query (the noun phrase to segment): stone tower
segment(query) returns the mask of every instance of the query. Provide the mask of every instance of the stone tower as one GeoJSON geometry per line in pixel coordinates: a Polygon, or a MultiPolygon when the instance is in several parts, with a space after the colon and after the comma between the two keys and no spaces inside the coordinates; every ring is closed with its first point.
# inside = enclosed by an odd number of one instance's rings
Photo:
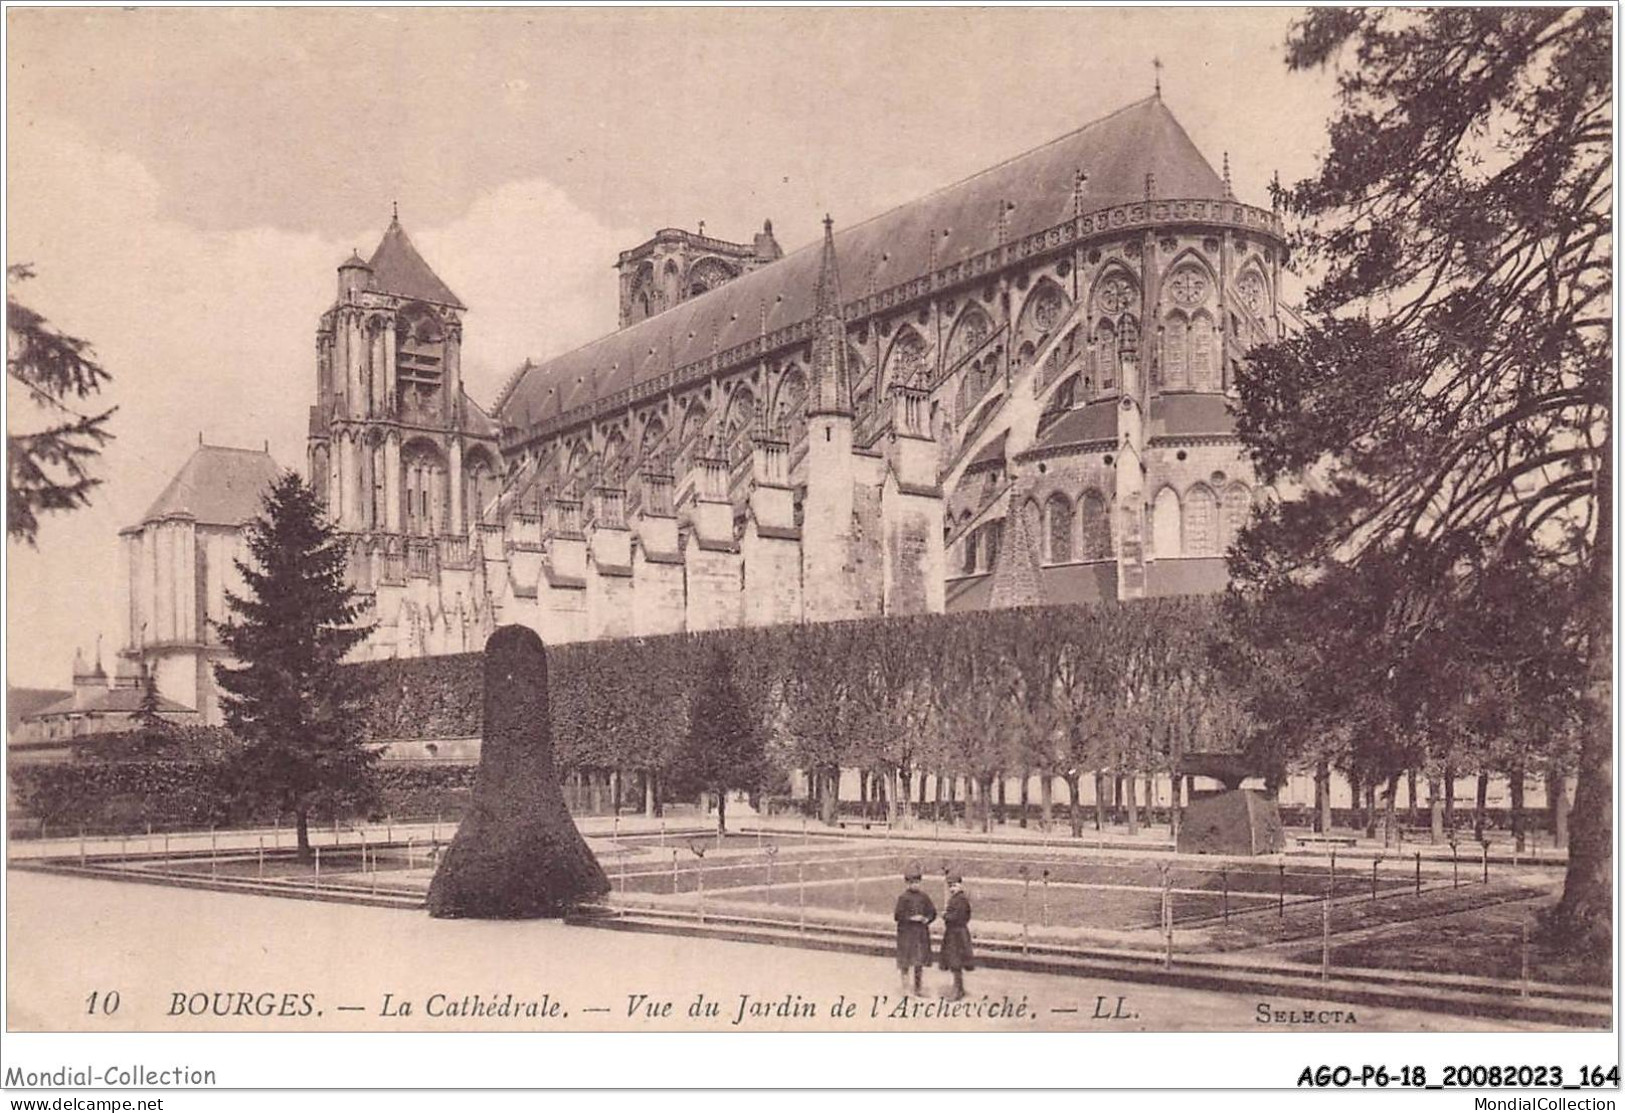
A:
{"type": "Polygon", "coordinates": [[[312,482],[326,497],[330,514],[343,532],[430,535],[464,531],[463,440],[458,434],[464,423],[460,352],[463,305],[422,259],[396,218],[368,261],[354,254],[339,267],[337,299],[321,320],[317,339],[318,401],[313,409],[309,444],[312,482]]]}
{"type": "Polygon", "coordinates": [[[749,243],[737,243],[706,236],[702,222],[699,233],[673,228],[660,229],[651,239],[620,254],[616,262],[620,288],[619,325],[623,327],[655,315],[776,260],[783,256],[769,219],[749,243]]]}
{"type": "Polygon", "coordinates": [[[483,601],[467,575],[476,562],[471,546],[482,511],[500,490],[498,427],[463,391],[461,368],[462,303],[421,257],[397,218],[392,220],[369,260],[353,255],[339,266],[335,303],[322,316],[317,335],[317,403],[311,408],[308,444],[310,477],[338,530],[349,538],[351,577],[357,590],[375,597],[380,628],[373,654],[408,650],[437,641],[459,648],[465,637],[462,630],[483,601]]]}

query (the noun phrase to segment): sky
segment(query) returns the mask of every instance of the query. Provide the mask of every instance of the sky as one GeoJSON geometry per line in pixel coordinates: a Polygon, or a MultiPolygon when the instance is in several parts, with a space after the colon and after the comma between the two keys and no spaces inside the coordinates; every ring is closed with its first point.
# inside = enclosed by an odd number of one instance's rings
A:
{"type": "MultiPolygon", "coordinates": [[[[101,645],[108,664],[126,637],[117,611],[118,529],[136,522],[199,443],[268,448],[282,466],[304,468],[306,413],[315,391],[314,328],[334,296],[337,265],[354,249],[369,255],[398,203],[401,221],[431,265],[466,305],[463,360],[468,391],[486,405],[522,359],[553,356],[616,327],[615,255],[671,225],[745,242],[769,218],[787,252],[814,239],[824,212],[852,224],[1072,130],[1150,93],[1160,60],[1163,99],[1215,168],[1228,151],[1238,198],[1264,205],[1272,172],[1289,181],[1314,173],[1333,106],[1328,74],[1287,72],[1282,47],[1296,11],[1287,8],[801,9],[12,9],[7,12],[6,262],[31,264],[38,276],[10,290],[62,330],[89,340],[113,379],[101,402],[118,406],[92,507],[44,518],[36,548],[7,541],[9,684],[66,688],[75,648],[101,645]]],[[[8,390],[8,428],[25,427],[30,417],[8,390]]]]}

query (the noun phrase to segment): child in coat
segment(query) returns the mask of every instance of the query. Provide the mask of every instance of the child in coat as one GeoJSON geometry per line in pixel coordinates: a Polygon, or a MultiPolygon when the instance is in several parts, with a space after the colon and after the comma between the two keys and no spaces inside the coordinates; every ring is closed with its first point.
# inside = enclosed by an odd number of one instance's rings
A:
{"type": "Polygon", "coordinates": [[[939,954],[941,968],[952,972],[954,987],[949,999],[958,1000],[965,996],[963,971],[973,969],[973,949],[968,924],[971,918],[971,904],[964,892],[962,875],[951,871],[946,877],[950,895],[943,917],[945,928],[944,936],[939,954]]]}
{"type": "Polygon", "coordinates": [[[911,863],[905,874],[905,890],[897,900],[894,915],[897,927],[897,964],[906,990],[909,983],[909,974],[912,970],[912,985],[914,993],[919,994],[922,989],[922,967],[931,962],[929,925],[937,918],[936,908],[928,895],[921,890],[922,871],[917,863],[911,863]]]}

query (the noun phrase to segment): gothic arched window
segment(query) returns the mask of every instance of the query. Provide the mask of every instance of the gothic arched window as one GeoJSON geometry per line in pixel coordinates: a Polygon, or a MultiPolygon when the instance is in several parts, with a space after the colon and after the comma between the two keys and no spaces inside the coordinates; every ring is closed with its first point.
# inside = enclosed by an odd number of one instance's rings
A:
{"type": "Polygon", "coordinates": [[[1086,561],[1104,560],[1111,556],[1111,526],[1106,499],[1097,491],[1091,490],[1085,493],[1079,504],[1079,516],[1081,520],[1082,547],[1081,558],[1086,561]]]}
{"type": "Polygon", "coordinates": [[[1059,492],[1051,495],[1046,504],[1046,514],[1048,521],[1048,554],[1050,563],[1064,563],[1073,560],[1073,508],[1068,499],[1059,492]]]}
{"type": "Polygon", "coordinates": [[[924,384],[927,374],[926,345],[921,335],[910,326],[899,330],[886,359],[884,382],[886,386],[897,384],[909,385],[924,384]]]}
{"type": "Polygon", "coordinates": [[[1165,486],[1158,493],[1153,504],[1152,529],[1153,553],[1156,558],[1176,557],[1182,554],[1181,535],[1181,510],[1178,496],[1171,488],[1165,486]]]}
{"type": "Polygon", "coordinates": [[[408,533],[420,536],[431,536],[442,532],[446,491],[447,471],[443,457],[434,445],[422,440],[409,443],[402,455],[404,513],[402,517],[408,533]]]}
{"type": "Polygon", "coordinates": [[[1218,553],[1218,500],[1210,488],[1203,484],[1197,484],[1186,493],[1183,509],[1183,552],[1190,556],[1210,556],[1218,553]]]}
{"type": "Polygon", "coordinates": [[[1252,508],[1252,496],[1247,487],[1239,483],[1233,483],[1224,490],[1221,500],[1220,536],[1223,549],[1228,550],[1248,522],[1252,508]]]}
{"type": "Polygon", "coordinates": [[[438,317],[427,305],[415,304],[402,309],[396,321],[396,373],[399,394],[409,406],[427,400],[439,390],[443,376],[445,332],[438,317]]]}
{"type": "Polygon", "coordinates": [[[1118,360],[1119,352],[1116,326],[1111,320],[1103,320],[1097,325],[1095,352],[1094,377],[1100,391],[1104,393],[1115,391],[1118,377],[1118,360]]]}
{"type": "Polygon", "coordinates": [[[1189,328],[1189,355],[1188,359],[1191,390],[1210,392],[1218,390],[1214,344],[1215,335],[1211,320],[1205,312],[1198,312],[1191,320],[1189,328]]]}
{"type": "Polygon", "coordinates": [[[489,455],[482,449],[475,449],[466,457],[464,465],[464,503],[465,525],[477,525],[481,520],[483,511],[500,494],[500,487],[489,455]]]}
{"type": "Polygon", "coordinates": [[[1185,391],[1189,385],[1187,377],[1188,321],[1183,313],[1175,310],[1164,319],[1163,336],[1163,357],[1161,369],[1161,389],[1168,391],[1185,391]]]}
{"type": "Polygon", "coordinates": [[[947,364],[950,368],[980,347],[993,329],[986,313],[977,304],[969,303],[962,312],[949,341],[947,364]]]}

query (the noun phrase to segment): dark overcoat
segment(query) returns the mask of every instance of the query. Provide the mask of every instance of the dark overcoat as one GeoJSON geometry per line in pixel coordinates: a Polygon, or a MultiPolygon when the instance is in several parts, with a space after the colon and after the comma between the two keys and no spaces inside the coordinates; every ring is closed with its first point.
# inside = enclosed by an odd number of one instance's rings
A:
{"type": "Polygon", "coordinates": [[[897,966],[902,970],[929,965],[932,959],[929,926],[937,917],[936,908],[928,895],[918,890],[905,890],[898,898],[894,915],[897,926],[897,966]],[[916,915],[924,916],[924,922],[915,922],[910,919],[916,915]]]}
{"type": "Polygon", "coordinates": [[[971,918],[971,907],[968,897],[962,892],[952,894],[943,915],[945,930],[940,952],[940,965],[943,970],[973,970],[973,950],[968,924],[971,918]]]}

